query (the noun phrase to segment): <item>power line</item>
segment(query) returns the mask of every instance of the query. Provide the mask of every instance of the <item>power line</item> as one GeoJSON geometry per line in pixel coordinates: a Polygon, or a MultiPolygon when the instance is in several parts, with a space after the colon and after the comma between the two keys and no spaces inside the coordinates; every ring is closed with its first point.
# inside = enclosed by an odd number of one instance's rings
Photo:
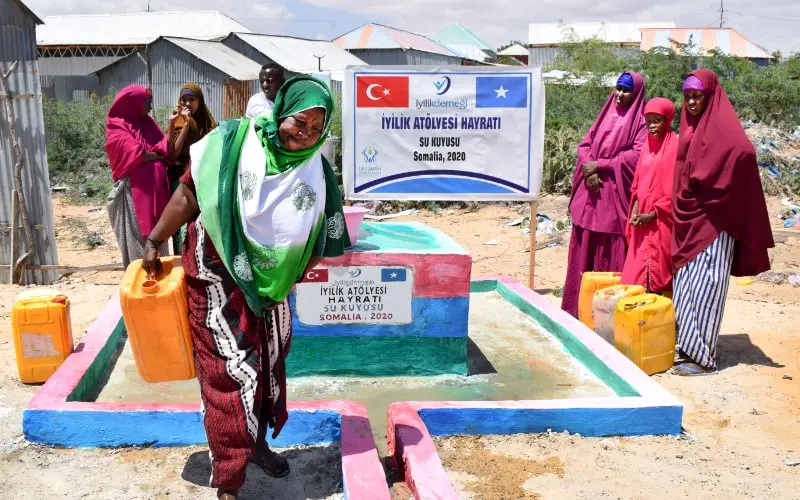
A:
{"type": "Polygon", "coordinates": [[[743,17],[749,17],[765,19],[781,21],[800,22],[800,18],[791,18],[774,16],[766,15],[760,13],[756,13],[738,12],[728,11],[729,14],[731,14],[743,17]]]}

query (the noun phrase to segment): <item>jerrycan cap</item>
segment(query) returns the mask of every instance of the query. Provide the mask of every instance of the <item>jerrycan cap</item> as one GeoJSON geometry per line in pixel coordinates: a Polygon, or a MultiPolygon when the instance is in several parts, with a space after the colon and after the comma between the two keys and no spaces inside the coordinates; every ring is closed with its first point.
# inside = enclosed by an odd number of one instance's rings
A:
{"type": "Polygon", "coordinates": [[[158,293],[160,287],[158,281],[150,277],[140,285],[143,293],[151,295],[158,293]]]}

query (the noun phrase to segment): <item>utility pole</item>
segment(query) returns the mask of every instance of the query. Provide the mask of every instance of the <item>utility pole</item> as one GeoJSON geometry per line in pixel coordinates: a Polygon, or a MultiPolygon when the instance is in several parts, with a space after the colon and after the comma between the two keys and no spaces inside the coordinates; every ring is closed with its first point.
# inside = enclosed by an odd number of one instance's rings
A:
{"type": "Polygon", "coordinates": [[[151,7],[151,2],[152,1],[148,0],[147,4],[147,8],[146,12],[152,12],[151,7]]]}
{"type": "Polygon", "coordinates": [[[720,0],[720,12],[719,27],[721,28],[723,27],[725,22],[724,17],[724,6],[723,1],[725,0],[720,0]]]}
{"type": "Polygon", "coordinates": [[[325,55],[319,56],[314,55],[313,57],[317,58],[318,60],[318,68],[319,72],[320,72],[324,71],[322,69],[321,59],[325,57],[325,55]]]}

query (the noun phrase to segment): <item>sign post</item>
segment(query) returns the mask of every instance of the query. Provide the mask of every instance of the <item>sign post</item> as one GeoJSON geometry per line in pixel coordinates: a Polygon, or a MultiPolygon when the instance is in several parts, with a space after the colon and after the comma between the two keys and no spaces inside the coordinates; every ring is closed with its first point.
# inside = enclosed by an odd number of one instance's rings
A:
{"type": "Polygon", "coordinates": [[[544,87],[539,68],[380,66],[348,67],[343,84],[343,181],[346,200],[531,201],[531,249],[529,286],[534,285],[536,204],[541,184],[544,147],[544,87]]]}

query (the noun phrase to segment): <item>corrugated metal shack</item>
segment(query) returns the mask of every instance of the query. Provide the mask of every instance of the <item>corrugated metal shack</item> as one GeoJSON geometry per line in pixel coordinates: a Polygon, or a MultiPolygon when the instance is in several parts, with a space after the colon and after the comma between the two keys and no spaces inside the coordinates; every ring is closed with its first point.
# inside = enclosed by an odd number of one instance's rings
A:
{"type": "Polygon", "coordinates": [[[153,92],[153,106],[156,111],[177,103],[181,87],[187,83],[196,83],[203,89],[208,107],[217,120],[243,117],[249,97],[259,91],[258,76],[261,65],[217,41],[205,41],[168,37],[161,37],[144,48],[96,72],[102,95],[112,94],[128,85],[137,84],[150,87],[153,92]]]}
{"type": "Polygon", "coordinates": [[[540,67],[546,67],[554,64],[563,53],[563,47],[567,45],[594,39],[617,46],[615,53],[621,57],[633,55],[639,52],[642,36],[641,30],[648,27],[659,28],[671,28],[675,26],[674,22],[656,23],[617,23],[595,22],[580,22],[576,23],[535,23],[529,25],[529,66],[540,67]]]}
{"type": "Polygon", "coordinates": [[[202,40],[212,40],[222,38],[232,32],[250,32],[248,28],[225,15],[215,11],[172,12],[145,12],[125,14],[112,14],[52,16],[45,17],[45,26],[39,30],[37,43],[43,92],[46,97],[67,100],[83,99],[100,90],[94,72],[139,51],[162,36],[168,36],[202,40]]]}
{"type": "Polygon", "coordinates": [[[365,25],[335,39],[333,43],[358,57],[370,65],[426,65],[433,66],[456,65],[470,65],[476,63],[463,55],[425,36],[373,23],[365,25]]]}
{"type": "Polygon", "coordinates": [[[222,43],[262,65],[274,62],[284,68],[287,78],[300,74],[330,74],[331,89],[334,94],[341,96],[344,71],[348,66],[355,66],[366,65],[364,61],[329,41],[321,40],[314,40],[285,36],[266,35],[247,33],[233,33],[221,41],[222,43]]]}
{"type": "MultiPolygon", "coordinates": [[[[22,173],[23,193],[30,215],[30,223],[33,229],[36,252],[29,263],[33,265],[54,265],[58,263],[53,217],[42,108],[42,100],[36,51],[36,26],[43,22],[19,0],[0,0],[0,72],[5,74],[16,61],[17,66],[6,81],[9,96],[0,96],[0,103],[10,97],[15,127],[25,161],[22,173]]],[[[12,192],[14,188],[14,167],[16,160],[4,104],[0,106],[0,265],[9,267],[12,256],[11,240],[12,192]]],[[[28,271],[25,277],[26,283],[51,284],[57,277],[57,272],[28,271]]],[[[0,266],[0,282],[9,283],[9,268],[0,266]]],[[[20,229],[20,243],[17,247],[18,256],[24,252],[22,233],[20,229]]]]}

